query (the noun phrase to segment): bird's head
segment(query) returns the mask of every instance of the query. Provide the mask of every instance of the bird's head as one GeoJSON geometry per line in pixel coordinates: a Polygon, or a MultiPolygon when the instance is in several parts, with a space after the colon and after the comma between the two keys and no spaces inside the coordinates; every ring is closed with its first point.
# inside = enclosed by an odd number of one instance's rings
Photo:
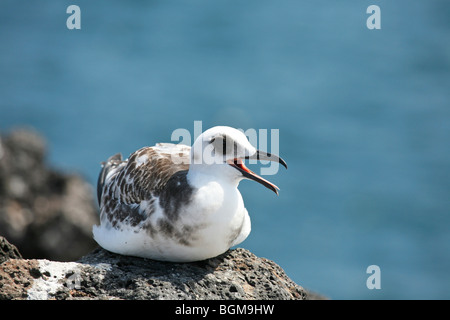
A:
{"type": "Polygon", "coordinates": [[[281,164],[287,168],[286,162],[277,156],[258,150],[251,145],[244,133],[231,127],[222,126],[218,126],[209,129],[202,133],[195,141],[191,149],[191,168],[195,168],[195,170],[213,170],[217,174],[221,174],[238,181],[246,178],[260,183],[278,194],[278,187],[250,170],[244,164],[244,159],[251,159],[275,161],[281,164]]]}

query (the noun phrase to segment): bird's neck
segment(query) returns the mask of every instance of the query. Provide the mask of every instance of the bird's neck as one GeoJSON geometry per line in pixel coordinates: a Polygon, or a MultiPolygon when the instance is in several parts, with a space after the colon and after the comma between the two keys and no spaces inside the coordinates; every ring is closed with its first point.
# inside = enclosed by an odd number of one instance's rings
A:
{"type": "Polygon", "coordinates": [[[213,165],[193,164],[191,163],[188,171],[187,178],[190,184],[196,188],[200,188],[212,182],[216,182],[222,184],[230,186],[237,187],[239,183],[240,179],[237,179],[235,175],[230,174],[230,169],[227,164],[219,165],[213,165]]]}

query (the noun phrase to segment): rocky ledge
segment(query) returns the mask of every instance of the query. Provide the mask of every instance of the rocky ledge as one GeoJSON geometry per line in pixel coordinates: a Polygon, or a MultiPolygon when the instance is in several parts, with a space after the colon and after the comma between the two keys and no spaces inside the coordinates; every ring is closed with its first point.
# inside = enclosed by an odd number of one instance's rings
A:
{"type": "Polygon", "coordinates": [[[215,258],[193,263],[175,263],[163,262],[114,254],[100,248],[96,249],[76,262],[58,262],[42,259],[22,259],[16,248],[3,239],[0,264],[0,299],[32,299],[44,300],[51,299],[62,300],[71,299],[194,299],[198,300],[209,299],[308,299],[308,293],[300,286],[293,282],[277,264],[267,259],[258,257],[244,249],[230,250],[215,258]]]}

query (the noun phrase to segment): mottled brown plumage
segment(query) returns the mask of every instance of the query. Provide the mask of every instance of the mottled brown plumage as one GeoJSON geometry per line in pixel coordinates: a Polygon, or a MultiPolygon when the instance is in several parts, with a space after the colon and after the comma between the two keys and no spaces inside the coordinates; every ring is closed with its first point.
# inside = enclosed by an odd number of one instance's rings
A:
{"type": "Polygon", "coordinates": [[[128,160],[122,160],[120,154],[111,157],[103,165],[99,180],[99,194],[100,216],[102,220],[108,220],[115,228],[118,222],[126,222],[130,225],[134,226],[144,221],[154,212],[155,200],[158,200],[158,205],[165,207],[176,206],[175,202],[182,199],[174,196],[171,203],[160,203],[159,199],[167,193],[168,183],[171,178],[178,181],[185,180],[185,174],[189,168],[190,150],[189,146],[161,143],[153,147],[144,147],[131,154],[128,160]],[[145,206],[140,205],[145,200],[145,206]]]}

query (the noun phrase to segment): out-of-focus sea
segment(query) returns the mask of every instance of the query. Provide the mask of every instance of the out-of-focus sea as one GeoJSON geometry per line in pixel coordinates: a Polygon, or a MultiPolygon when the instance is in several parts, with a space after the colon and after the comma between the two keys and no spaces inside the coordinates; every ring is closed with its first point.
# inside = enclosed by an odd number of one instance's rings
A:
{"type": "Polygon", "coordinates": [[[118,151],[127,156],[139,147],[169,141],[174,128],[184,128],[193,132],[195,120],[202,121],[203,130],[215,125],[228,125],[239,128],[279,129],[279,152],[289,165],[288,171],[281,168],[277,175],[266,177],[281,188],[279,196],[251,181],[242,181],[240,188],[252,220],[252,233],[241,245],[258,255],[274,260],[299,284],[334,299],[450,299],[450,2],[445,0],[409,1],[321,1],[268,0],[226,1],[187,0],[171,1],[43,1],[1,0],[0,5],[0,130],[4,133],[17,126],[33,126],[48,139],[51,165],[66,170],[79,172],[94,185],[102,161],[118,151]],[[67,6],[77,4],[81,10],[81,30],[70,30],[66,28],[67,6]],[[381,8],[381,30],[368,30],[366,8],[374,3],[381,8]],[[369,290],[366,285],[368,265],[379,265],[381,272],[381,289],[369,290]]]}

